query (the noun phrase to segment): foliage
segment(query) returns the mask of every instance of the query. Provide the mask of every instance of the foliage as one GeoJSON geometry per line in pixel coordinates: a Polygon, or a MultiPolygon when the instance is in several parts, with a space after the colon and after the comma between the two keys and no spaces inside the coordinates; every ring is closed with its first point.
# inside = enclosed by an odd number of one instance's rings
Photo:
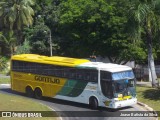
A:
{"type": "Polygon", "coordinates": [[[22,31],[24,26],[28,26],[28,27],[32,25],[33,21],[34,10],[30,7],[34,5],[34,0],[1,0],[0,5],[0,17],[2,18],[2,22],[4,25],[4,30],[6,30],[8,34],[6,37],[8,37],[5,41],[7,40],[8,42],[7,44],[10,48],[11,55],[12,55],[14,51],[14,47],[12,43],[16,43],[21,44],[23,41],[23,36],[22,31]],[[16,37],[16,40],[14,36],[14,40],[16,41],[12,42],[10,41],[13,41],[13,32],[16,37]]]}
{"type": "MultiPolygon", "coordinates": [[[[13,30],[14,34],[9,38],[17,38],[16,43],[12,42],[16,46],[18,51],[16,54],[25,53],[34,53],[46,55],[49,55],[50,51],[49,47],[49,33],[52,37],[52,44],[54,56],[55,54],[72,57],[88,57],[94,54],[95,55],[109,58],[111,62],[124,64],[128,61],[135,60],[137,63],[141,61],[147,61],[147,50],[148,46],[146,46],[146,30],[145,22],[146,18],[152,20],[149,22],[151,26],[153,42],[153,56],[159,59],[160,54],[159,45],[159,27],[160,23],[158,18],[159,12],[160,14],[158,3],[154,2],[158,0],[153,0],[149,2],[149,0],[137,0],[133,1],[127,0],[119,0],[121,1],[113,0],[78,0],[80,1],[72,0],[28,0],[2,0],[0,3],[0,15],[2,19],[5,24],[5,31],[3,36],[7,38],[9,32],[9,28],[13,30]],[[18,13],[15,11],[20,10],[18,13]],[[154,8],[153,3],[155,6],[154,8]]],[[[9,48],[10,44],[4,44],[9,48]]]]}
{"type": "Polygon", "coordinates": [[[69,0],[70,1],[66,1],[62,2],[61,6],[60,23],[59,31],[62,37],[58,44],[61,46],[61,50],[64,54],[64,55],[76,57],[88,57],[93,54],[93,52],[97,55],[104,56],[104,57],[108,56],[111,62],[120,63],[124,60],[126,62],[130,60],[134,60],[138,57],[140,59],[145,59],[146,57],[144,50],[141,45],[137,46],[138,49],[134,49],[133,44],[132,46],[132,41],[128,35],[126,30],[127,26],[127,14],[126,12],[130,6],[128,1],[127,3],[126,0],[118,1],[113,1],[107,2],[104,0],[91,1],[93,0],[86,1],[84,0],[79,1],[69,0]],[[143,54],[145,56],[140,56],[143,54]]]}
{"type": "Polygon", "coordinates": [[[29,29],[27,28],[24,30],[27,31],[25,35],[28,40],[30,44],[30,46],[32,46],[30,50],[31,53],[45,55],[50,55],[49,52],[50,54],[49,43],[49,29],[46,25],[40,24],[42,25],[36,25],[33,27],[29,29]]]}
{"type": "Polygon", "coordinates": [[[23,44],[18,46],[17,45],[16,54],[25,54],[30,53],[31,45],[30,47],[29,41],[25,40],[23,44]]]}
{"type": "Polygon", "coordinates": [[[4,44],[8,47],[9,47],[11,55],[10,53],[10,56],[12,56],[15,51],[15,48],[17,39],[16,39],[14,34],[12,30],[11,30],[9,31],[8,31],[4,33],[3,32],[3,36],[2,34],[1,37],[0,41],[3,42],[4,42],[4,44]]]}
{"type": "Polygon", "coordinates": [[[7,67],[8,69],[7,61],[8,63],[8,59],[5,57],[0,56],[0,71],[2,71],[6,70],[7,67]]]}
{"type": "Polygon", "coordinates": [[[81,57],[86,57],[90,56],[93,52],[94,51],[100,47],[98,47],[99,43],[98,43],[102,38],[102,34],[106,35],[104,32],[101,34],[102,33],[100,32],[105,30],[105,23],[107,18],[106,14],[110,12],[112,8],[103,0],[94,1],[90,0],[86,1],[86,0],[77,1],[71,0],[67,1],[64,1],[61,5],[60,25],[59,31],[60,31],[62,37],[63,35],[62,41],[60,41],[61,50],[65,52],[64,54],[68,56],[81,57]]]}
{"type": "Polygon", "coordinates": [[[33,20],[32,16],[34,15],[34,10],[30,7],[34,5],[34,1],[32,0],[1,0],[0,5],[0,16],[2,16],[4,21],[4,24],[12,30],[14,27],[14,29],[18,29],[18,30],[22,29],[23,25],[30,26],[28,25],[32,25],[33,20]]]}
{"type": "Polygon", "coordinates": [[[133,27],[134,28],[131,28],[133,34],[130,36],[136,41],[141,41],[142,39],[142,35],[144,35],[144,39],[146,44],[146,48],[148,49],[148,65],[151,73],[152,83],[153,87],[155,87],[160,84],[157,84],[157,76],[155,70],[154,60],[153,53],[153,44],[154,38],[156,35],[157,31],[159,31],[160,29],[160,23],[159,25],[160,15],[154,10],[158,10],[158,7],[160,4],[159,0],[137,0],[133,2],[131,2],[132,6],[130,10],[131,16],[131,20],[130,18],[129,23],[131,23],[133,27]]]}

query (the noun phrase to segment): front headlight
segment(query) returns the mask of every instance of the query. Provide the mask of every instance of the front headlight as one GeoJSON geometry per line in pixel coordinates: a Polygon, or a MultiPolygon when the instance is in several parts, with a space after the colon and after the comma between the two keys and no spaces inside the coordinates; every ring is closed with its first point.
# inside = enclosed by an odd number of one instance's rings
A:
{"type": "Polygon", "coordinates": [[[122,98],[123,96],[123,94],[118,94],[118,98],[122,98]]]}

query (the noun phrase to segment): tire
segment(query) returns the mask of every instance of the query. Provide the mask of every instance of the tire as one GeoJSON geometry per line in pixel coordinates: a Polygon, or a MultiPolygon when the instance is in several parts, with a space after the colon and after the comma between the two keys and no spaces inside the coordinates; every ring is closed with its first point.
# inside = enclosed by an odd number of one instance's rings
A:
{"type": "Polygon", "coordinates": [[[33,97],[34,95],[34,93],[31,87],[29,86],[27,86],[26,89],[26,95],[29,97],[33,97]]]}
{"type": "Polygon", "coordinates": [[[41,99],[42,97],[42,92],[40,88],[36,88],[34,92],[34,95],[36,99],[41,99]]]}
{"type": "Polygon", "coordinates": [[[89,104],[92,109],[97,109],[98,107],[98,101],[95,97],[91,97],[89,100],[89,104]]]}

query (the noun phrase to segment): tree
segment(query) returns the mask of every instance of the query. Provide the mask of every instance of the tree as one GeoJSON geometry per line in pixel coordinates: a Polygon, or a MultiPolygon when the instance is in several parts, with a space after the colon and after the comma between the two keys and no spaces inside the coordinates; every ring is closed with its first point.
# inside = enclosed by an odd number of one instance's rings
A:
{"type": "Polygon", "coordinates": [[[14,53],[16,44],[16,40],[17,40],[14,35],[13,31],[8,31],[10,32],[7,32],[3,35],[4,34],[0,33],[0,39],[1,37],[0,41],[6,43],[4,44],[8,47],[9,46],[10,51],[10,55],[11,57],[14,53]]]}
{"type": "Polygon", "coordinates": [[[148,49],[148,63],[149,71],[151,72],[152,84],[153,87],[157,87],[157,76],[155,71],[155,67],[153,55],[152,46],[154,44],[152,44],[157,31],[159,30],[160,26],[159,22],[160,20],[160,15],[155,11],[159,8],[158,7],[160,4],[159,0],[134,0],[136,1],[132,1],[131,4],[132,6],[129,13],[131,15],[129,21],[130,26],[132,26],[132,35],[131,33],[132,38],[136,41],[138,41],[142,40],[142,36],[143,34],[145,40],[146,46],[148,49]]]}
{"type": "Polygon", "coordinates": [[[32,48],[30,45],[29,41],[27,40],[25,40],[22,45],[17,46],[17,48],[15,52],[17,54],[29,54],[30,52],[31,47],[32,48]]]}
{"type": "Polygon", "coordinates": [[[27,26],[28,26],[32,25],[33,21],[33,20],[32,16],[34,15],[34,11],[31,6],[35,5],[34,4],[34,0],[2,0],[0,3],[0,17],[2,17],[4,22],[4,25],[10,29],[11,30],[12,30],[16,31],[18,35],[17,36],[18,40],[20,41],[22,39],[22,35],[18,33],[22,32],[21,31],[24,25],[27,26]]]}
{"type": "Polygon", "coordinates": [[[131,60],[135,60],[137,58],[141,59],[145,59],[146,57],[145,53],[141,47],[143,43],[139,43],[139,45],[135,44],[137,49],[133,49],[136,48],[131,44],[131,40],[129,35],[127,33],[126,27],[127,19],[127,15],[126,11],[130,8],[130,4],[128,1],[124,0],[119,1],[115,0],[111,0],[106,2],[105,0],[99,0],[95,1],[91,0],[86,1],[86,0],[77,1],[73,0],[67,0],[69,1],[65,1],[60,5],[62,9],[61,10],[59,29],[58,29],[61,36],[62,36],[60,40],[58,41],[60,46],[61,46],[61,50],[64,54],[64,55],[76,57],[88,57],[94,53],[95,55],[99,55],[103,57],[108,57],[112,63],[124,64],[129,61],[131,60]]]}
{"type": "Polygon", "coordinates": [[[25,28],[25,30],[24,35],[26,36],[27,42],[28,40],[31,47],[30,50],[31,53],[45,55],[50,55],[50,29],[48,28],[49,27],[43,24],[38,24],[30,28],[25,28]]]}
{"type": "Polygon", "coordinates": [[[95,50],[96,52],[100,49],[99,44],[101,40],[106,39],[105,29],[106,25],[106,21],[109,17],[105,14],[109,14],[111,10],[111,6],[109,6],[105,0],[99,0],[95,1],[91,0],[85,0],[77,1],[73,0],[69,0],[67,1],[63,1],[60,7],[61,7],[61,11],[59,29],[58,29],[62,38],[59,42],[62,51],[65,55],[75,57],[89,57],[95,50]]]}
{"type": "Polygon", "coordinates": [[[128,27],[126,23],[127,23],[127,19],[128,21],[126,10],[127,12],[130,7],[130,4],[128,0],[122,0],[118,1],[116,0],[112,0],[108,3],[112,8],[112,10],[108,13],[106,14],[107,18],[105,21],[105,27],[104,31],[101,31],[102,35],[105,37],[103,38],[101,38],[101,43],[99,53],[102,56],[107,56],[110,60],[111,62],[121,64],[126,64],[127,62],[132,60],[137,61],[137,57],[139,59],[144,59],[146,58],[146,54],[143,47],[143,42],[136,43],[132,44],[132,41],[130,37],[127,33],[128,33],[127,29],[128,27]],[[106,35],[104,36],[104,32],[106,35]]]}

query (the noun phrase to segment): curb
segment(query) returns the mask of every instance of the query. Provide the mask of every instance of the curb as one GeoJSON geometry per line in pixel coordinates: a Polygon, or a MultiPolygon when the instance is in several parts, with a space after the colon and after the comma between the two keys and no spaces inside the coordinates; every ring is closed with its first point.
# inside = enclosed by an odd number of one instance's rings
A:
{"type": "MultiPolygon", "coordinates": [[[[147,110],[153,112],[153,113],[158,115],[156,111],[152,110],[154,109],[150,107],[146,104],[139,102],[137,102],[137,104],[143,107],[147,110]]],[[[156,120],[158,120],[158,116],[156,116],[156,120]]]]}

